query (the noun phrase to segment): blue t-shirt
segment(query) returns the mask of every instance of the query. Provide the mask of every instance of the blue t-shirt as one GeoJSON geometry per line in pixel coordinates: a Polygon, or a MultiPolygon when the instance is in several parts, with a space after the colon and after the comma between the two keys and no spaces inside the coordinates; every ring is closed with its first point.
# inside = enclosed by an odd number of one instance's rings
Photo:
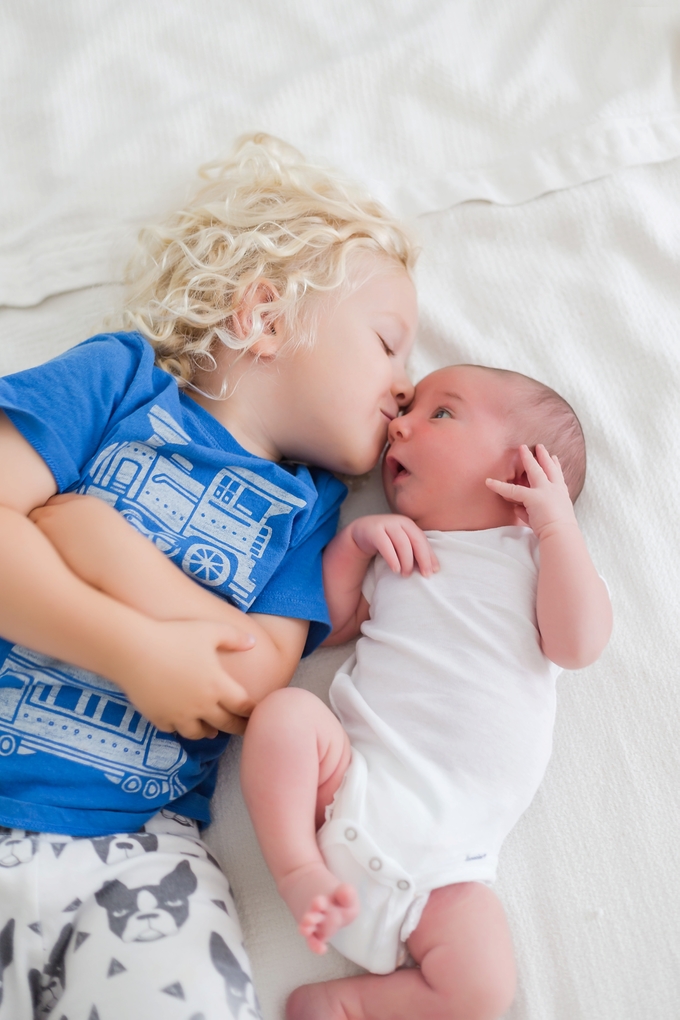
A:
{"type": "MultiPolygon", "coordinates": [[[[73,491],[97,496],[111,505],[190,576],[243,610],[310,620],[305,655],[322,641],[330,629],[322,585],[321,552],[335,532],[345,486],[325,470],[261,459],[244,450],[218,421],[179,389],[173,377],[155,366],[152,347],[137,332],[98,335],[42,366],[0,380],[0,407],[50,467],[60,492],[73,491]]],[[[0,639],[0,825],[88,836],[135,830],[164,806],[207,823],[218,758],[229,736],[193,741],[156,730],[134,707],[119,688],[105,678],[0,639]]]]}

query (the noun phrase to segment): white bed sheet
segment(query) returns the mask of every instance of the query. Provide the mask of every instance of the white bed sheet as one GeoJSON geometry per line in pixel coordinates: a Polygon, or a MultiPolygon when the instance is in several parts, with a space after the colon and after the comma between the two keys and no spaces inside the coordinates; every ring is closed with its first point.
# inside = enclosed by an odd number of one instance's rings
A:
{"type": "Polygon", "coordinates": [[[60,0],[5,0],[0,7],[0,180],[0,304],[32,305],[48,295],[117,279],[138,225],[155,213],[175,206],[199,164],[225,150],[243,130],[269,130],[367,180],[377,194],[404,213],[420,214],[474,198],[512,204],[601,176],[621,167],[660,161],[680,154],[680,108],[677,57],[680,35],[679,0],[650,4],[623,3],[619,0],[370,0],[286,0],[225,0],[60,0]]]}
{"type": "MultiPolygon", "coordinates": [[[[419,217],[421,329],[411,368],[416,379],[434,367],[459,359],[519,369],[560,388],[582,416],[589,447],[589,478],[578,512],[596,561],[612,588],[617,623],[612,643],[598,665],[561,679],[554,760],[534,804],[506,844],[497,887],[510,915],[519,960],[520,992],[508,1020],[676,1020],[680,1016],[679,743],[678,513],[680,428],[680,148],[678,144],[678,4],[639,7],[579,2],[335,4],[211,3],[175,4],[68,3],[5,4],[8,90],[4,91],[0,253],[4,308],[0,310],[0,374],[38,363],[117,319],[119,265],[138,223],[177,200],[197,163],[224,148],[238,131],[265,126],[373,183],[375,190],[419,217]]],[[[350,971],[335,953],[320,961],[306,952],[263,866],[238,792],[236,740],[224,759],[209,839],[234,884],[266,1020],[278,1020],[286,993],[299,982],[350,971]]],[[[295,679],[322,695],[347,649],[320,650],[302,664],[295,679]]],[[[345,518],[381,506],[375,480],[347,500],[345,518]]]]}

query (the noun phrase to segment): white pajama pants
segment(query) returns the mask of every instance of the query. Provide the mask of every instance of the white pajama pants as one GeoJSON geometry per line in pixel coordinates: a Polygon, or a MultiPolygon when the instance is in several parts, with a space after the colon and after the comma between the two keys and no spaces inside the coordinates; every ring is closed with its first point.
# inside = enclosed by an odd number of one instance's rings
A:
{"type": "Polygon", "coordinates": [[[229,884],[199,837],[196,822],[166,811],[155,816],[139,833],[95,838],[79,838],[0,828],[0,1020],[189,1020],[259,1020],[260,1014],[229,884]]]}

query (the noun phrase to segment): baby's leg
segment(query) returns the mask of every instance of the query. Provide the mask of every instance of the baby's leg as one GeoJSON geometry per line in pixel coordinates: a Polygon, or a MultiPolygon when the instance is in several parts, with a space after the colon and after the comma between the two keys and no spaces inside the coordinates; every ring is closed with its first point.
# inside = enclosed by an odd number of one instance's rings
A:
{"type": "Polygon", "coordinates": [[[465,883],[440,888],[431,894],[418,926],[408,941],[409,949],[419,968],[399,970],[387,976],[369,975],[304,986],[296,990],[288,1000],[286,1018],[290,1020],[396,1020],[498,1020],[511,1004],[515,989],[515,965],[509,931],[502,906],[493,892],[480,883],[465,883]]]}
{"type": "Polygon", "coordinates": [[[340,882],[327,868],[317,845],[316,831],[324,821],[325,807],[331,803],[350,761],[351,750],[348,738],[337,719],[321,701],[307,691],[292,688],[273,692],[255,708],[246,730],[241,765],[241,781],[245,800],[266,861],[275,880],[280,894],[293,914],[311,949],[318,953],[326,952],[326,941],[340,928],[351,922],[358,912],[358,900],[354,888],[340,882]]]}

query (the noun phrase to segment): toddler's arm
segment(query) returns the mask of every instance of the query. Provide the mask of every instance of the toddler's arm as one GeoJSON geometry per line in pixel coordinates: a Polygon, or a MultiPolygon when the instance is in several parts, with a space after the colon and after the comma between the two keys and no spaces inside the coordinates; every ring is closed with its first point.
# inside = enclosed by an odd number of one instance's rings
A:
{"type": "MultiPolygon", "coordinates": [[[[74,573],[96,589],[157,621],[197,621],[232,624],[246,638],[240,651],[217,649],[218,658],[230,677],[236,680],[235,693],[246,691],[247,703],[237,696],[230,705],[222,695],[220,703],[230,714],[219,728],[242,733],[246,721],[235,713],[246,715],[268,692],[289,683],[304,647],[309,622],[254,613],[248,615],[198,585],[102,500],[72,494],[52,497],[47,503],[29,515],[74,573]]],[[[196,668],[186,669],[192,648],[182,658],[186,672],[140,677],[127,693],[147,717],[164,720],[164,728],[180,728],[197,720],[196,668]]],[[[216,728],[207,727],[211,736],[216,728]]]]}
{"type": "MultiPolygon", "coordinates": [[[[137,678],[178,676],[185,682],[188,675],[196,685],[197,722],[179,729],[186,737],[204,736],[203,718],[214,730],[228,715],[221,706],[221,700],[240,712],[250,705],[245,693],[223,670],[215,649],[244,647],[243,632],[226,623],[159,623],[96,590],[76,576],[28,516],[32,509],[46,502],[56,489],[55,478],[42,458],[0,410],[0,626],[0,635],[11,641],[108,677],[127,692],[134,688],[137,678]]],[[[164,729],[163,720],[151,717],[154,723],[164,729]]]]}
{"type": "Polygon", "coordinates": [[[416,564],[424,576],[429,576],[438,569],[438,563],[422,530],[409,518],[394,513],[357,518],[338,533],[325,549],[323,559],[324,588],[333,630],[323,645],[338,645],[357,635],[362,624],[369,616],[368,603],[361,590],[368,567],[376,553],[380,553],[395,573],[410,574],[416,564]]]}
{"type": "Polygon", "coordinates": [[[537,592],[537,619],[543,651],[550,660],[566,669],[577,669],[589,665],[597,659],[608,642],[612,627],[612,611],[608,593],[591,560],[576,519],[558,459],[550,456],[545,447],[540,444],[536,446],[536,456],[524,445],[520,450],[530,487],[488,479],[487,484],[493,491],[524,508],[517,513],[523,523],[528,523],[539,539],[540,561],[537,592]]]}

